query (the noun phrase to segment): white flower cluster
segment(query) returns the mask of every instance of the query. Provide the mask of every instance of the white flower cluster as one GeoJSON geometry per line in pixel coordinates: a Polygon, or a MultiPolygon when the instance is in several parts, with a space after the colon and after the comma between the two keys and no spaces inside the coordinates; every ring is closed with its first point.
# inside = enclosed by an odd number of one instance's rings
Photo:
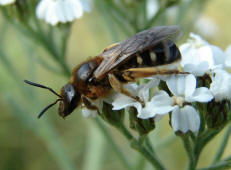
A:
{"type": "Polygon", "coordinates": [[[202,76],[206,74],[210,76],[212,82],[210,85],[210,89],[216,101],[220,101],[224,99],[231,99],[231,75],[227,70],[231,68],[231,46],[228,47],[224,53],[219,47],[210,44],[201,38],[197,35],[191,33],[189,41],[181,46],[180,45],[180,50],[182,54],[182,60],[181,64],[185,72],[189,72],[197,76],[202,76]]]}
{"type": "MultiPolygon", "coordinates": [[[[43,19],[44,20],[48,23],[52,25],[55,25],[59,23],[65,23],[74,21],[74,20],[82,17],[84,11],[90,12],[90,7],[88,2],[87,4],[87,0],[40,0],[40,1],[36,8],[36,15],[39,19],[43,19]]],[[[0,5],[8,5],[13,3],[17,0],[0,0],[0,5]]]]}
{"type": "Polygon", "coordinates": [[[38,18],[43,19],[48,23],[52,24],[50,25],[55,25],[58,23],[64,23],[73,21],[74,19],[81,18],[83,14],[84,10],[89,11],[90,9],[87,3],[83,2],[79,0],[41,0],[38,5],[36,10],[36,14],[38,18]]]}
{"type": "MultiPolygon", "coordinates": [[[[218,101],[231,98],[231,75],[225,70],[231,66],[231,47],[228,48],[225,53],[219,48],[210,44],[199,37],[198,35],[190,34],[190,39],[184,44],[179,47],[182,54],[181,66],[184,72],[188,72],[190,74],[181,74],[165,76],[162,80],[164,80],[171,94],[169,94],[163,90],[157,90],[161,77],[152,77],[148,83],[140,85],[135,83],[127,85],[126,88],[134,95],[139,97],[145,103],[144,105],[132,98],[122,94],[116,94],[111,103],[113,106],[113,110],[120,110],[129,107],[135,107],[138,113],[137,117],[141,119],[155,118],[155,120],[160,120],[161,117],[166,114],[171,113],[171,124],[174,131],[180,131],[184,133],[190,131],[196,133],[200,127],[200,117],[198,112],[195,107],[191,103],[196,102],[207,103],[214,99],[218,101]],[[201,87],[197,88],[197,78],[206,75],[210,77],[211,81],[210,87],[201,87]],[[151,96],[150,90],[157,91],[151,96]]],[[[90,116],[88,111],[84,109],[84,115],[90,116]]]]}

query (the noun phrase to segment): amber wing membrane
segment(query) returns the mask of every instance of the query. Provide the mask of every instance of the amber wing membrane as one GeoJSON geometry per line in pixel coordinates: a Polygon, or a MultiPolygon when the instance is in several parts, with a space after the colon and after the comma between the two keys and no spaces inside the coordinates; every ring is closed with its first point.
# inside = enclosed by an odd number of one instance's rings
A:
{"type": "Polygon", "coordinates": [[[180,34],[180,30],[178,26],[159,26],[157,27],[152,27],[151,29],[143,31],[126,40],[125,40],[118,44],[113,46],[112,47],[105,50],[100,54],[97,56],[103,57],[103,61],[102,62],[99,66],[94,72],[93,75],[96,79],[100,79],[104,77],[105,74],[109,72],[129,58],[135,54],[139,52],[141,52],[149,48],[154,46],[160,42],[166,40],[172,40],[176,39],[179,35],[180,34]]]}

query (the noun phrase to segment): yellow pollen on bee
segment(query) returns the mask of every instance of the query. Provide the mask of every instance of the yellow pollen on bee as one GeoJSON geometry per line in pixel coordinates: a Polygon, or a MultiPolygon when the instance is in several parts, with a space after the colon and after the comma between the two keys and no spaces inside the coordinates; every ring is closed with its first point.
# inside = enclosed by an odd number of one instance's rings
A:
{"type": "Polygon", "coordinates": [[[150,57],[153,62],[155,62],[157,58],[156,54],[152,51],[150,51],[150,57]]]}
{"type": "Polygon", "coordinates": [[[143,65],[143,60],[139,54],[136,54],[137,58],[137,63],[141,65],[142,63],[143,65]]]}

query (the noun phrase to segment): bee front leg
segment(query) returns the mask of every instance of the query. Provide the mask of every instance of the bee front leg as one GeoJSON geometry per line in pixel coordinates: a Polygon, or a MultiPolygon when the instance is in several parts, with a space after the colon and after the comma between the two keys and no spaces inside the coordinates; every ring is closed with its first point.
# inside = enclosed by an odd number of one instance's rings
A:
{"type": "Polygon", "coordinates": [[[137,96],[132,95],[127,89],[123,87],[123,84],[115,77],[116,76],[112,74],[108,74],[108,78],[111,86],[116,92],[121,93],[132,98],[136,100],[142,104],[144,104],[144,101],[143,101],[137,96]]]}
{"type": "Polygon", "coordinates": [[[99,115],[100,113],[97,106],[94,105],[90,102],[92,101],[89,101],[87,97],[83,96],[81,96],[82,101],[84,105],[85,105],[87,109],[92,110],[96,110],[99,115]]]}

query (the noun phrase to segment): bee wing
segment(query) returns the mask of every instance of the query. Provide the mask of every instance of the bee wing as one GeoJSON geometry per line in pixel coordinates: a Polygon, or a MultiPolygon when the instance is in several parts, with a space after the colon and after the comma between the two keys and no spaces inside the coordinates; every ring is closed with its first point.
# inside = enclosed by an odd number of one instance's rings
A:
{"type": "Polygon", "coordinates": [[[160,26],[156,27],[153,27],[149,30],[147,30],[143,31],[128,39],[123,41],[120,43],[104,50],[101,54],[97,55],[103,57],[103,61],[102,62],[96,70],[94,71],[93,76],[97,79],[101,79],[105,74],[109,72],[116,67],[121,64],[132,56],[132,55],[142,51],[150,47],[154,46],[160,42],[166,40],[173,40],[179,36],[180,32],[180,30],[178,26],[160,26]]]}

